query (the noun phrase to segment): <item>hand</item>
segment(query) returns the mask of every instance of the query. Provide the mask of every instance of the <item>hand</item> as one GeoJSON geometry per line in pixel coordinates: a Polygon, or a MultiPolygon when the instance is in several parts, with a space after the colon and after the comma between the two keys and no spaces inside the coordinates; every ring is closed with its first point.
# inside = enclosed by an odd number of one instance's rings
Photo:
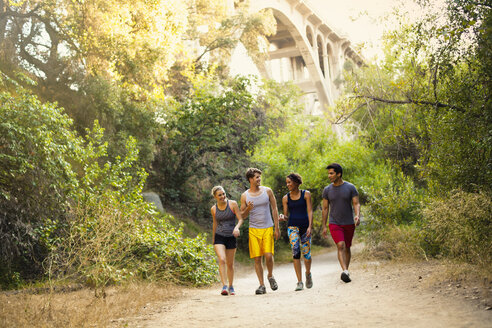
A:
{"type": "Polygon", "coordinates": [[[275,229],[275,233],[274,231],[275,236],[275,240],[278,240],[280,236],[280,232],[279,229],[275,229]]]}
{"type": "Polygon", "coordinates": [[[248,210],[249,210],[253,209],[254,205],[252,201],[249,201],[247,204],[247,206],[248,210]]]}
{"type": "Polygon", "coordinates": [[[308,237],[308,239],[311,235],[311,227],[308,227],[306,231],[306,237],[308,237]]]}
{"type": "Polygon", "coordinates": [[[236,226],[233,231],[233,236],[237,238],[238,237],[240,236],[240,231],[236,226]]]}
{"type": "Polygon", "coordinates": [[[280,214],[279,217],[279,221],[286,221],[286,216],[285,218],[284,214],[280,214]]]}
{"type": "Polygon", "coordinates": [[[324,226],[322,232],[323,239],[324,238],[326,239],[328,237],[327,234],[327,230],[326,226],[324,226]]]}
{"type": "Polygon", "coordinates": [[[355,216],[354,218],[355,226],[359,226],[360,222],[359,216],[355,216]]]}

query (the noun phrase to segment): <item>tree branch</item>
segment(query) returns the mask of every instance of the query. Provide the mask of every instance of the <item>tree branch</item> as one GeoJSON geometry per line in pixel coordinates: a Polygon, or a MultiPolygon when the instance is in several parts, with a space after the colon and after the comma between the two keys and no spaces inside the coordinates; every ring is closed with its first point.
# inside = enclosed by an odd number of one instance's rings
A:
{"type": "Polygon", "coordinates": [[[463,108],[456,106],[439,102],[436,102],[422,101],[410,99],[404,100],[393,100],[385,99],[373,96],[363,95],[359,95],[361,96],[355,96],[352,98],[357,98],[368,99],[379,102],[391,104],[407,104],[426,105],[430,105],[439,108],[446,108],[455,109],[462,112],[466,111],[463,108]]]}

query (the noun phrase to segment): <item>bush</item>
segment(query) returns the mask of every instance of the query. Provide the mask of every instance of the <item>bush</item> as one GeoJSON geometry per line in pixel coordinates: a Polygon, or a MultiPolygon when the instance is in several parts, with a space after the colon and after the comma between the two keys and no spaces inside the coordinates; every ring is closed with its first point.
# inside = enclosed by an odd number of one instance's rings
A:
{"type": "Polygon", "coordinates": [[[435,199],[426,206],[423,211],[424,219],[426,223],[425,230],[425,237],[428,249],[435,255],[440,255],[457,259],[474,264],[484,265],[490,265],[492,258],[492,200],[490,194],[486,192],[472,193],[456,190],[447,198],[439,199],[435,199]]]}
{"type": "Polygon", "coordinates": [[[390,259],[396,259],[400,260],[405,259],[410,259],[428,258],[423,247],[422,248],[423,240],[422,231],[416,224],[404,225],[396,225],[388,223],[380,225],[379,229],[363,230],[363,237],[366,243],[364,251],[366,253],[371,257],[390,259]]]}
{"type": "Polygon", "coordinates": [[[203,235],[193,239],[183,238],[182,229],[177,230],[169,223],[167,218],[159,216],[153,207],[144,201],[142,192],[147,173],[134,167],[138,159],[137,141],[130,137],[126,143],[127,153],[123,158],[117,157],[114,162],[107,161],[102,165],[97,161],[106,156],[107,143],[103,143],[102,129],[96,125],[86,138],[87,146],[81,155],[84,160],[79,189],[74,194],[67,228],[61,227],[63,238],[50,245],[53,251],[48,262],[50,271],[63,277],[72,277],[94,287],[96,291],[104,293],[105,286],[133,278],[158,279],[163,278],[180,282],[189,282],[199,285],[214,281],[216,267],[212,247],[207,245],[203,235]]]}
{"type": "Polygon", "coordinates": [[[0,91],[0,167],[0,244],[0,285],[4,288],[17,288],[27,279],[39,279],[46,273],[62,278],[73,276],[101,291],[108,284],[115,283],[137,276],[150,279],[171,278],[176,281],[197,284],[209,283],[215,279],[216,265],[212,247],[207,244],[203,235],[193,239],[184,238],[181,229],[175,229],[168,222],[168,217],[160,217],[141,197],[147,174],[138,164],[137,140],[131,137],[121,141],[127,149],[110,160],[103,130],[96,121],[92,130],[88,132],[85,138],[80,138],[73,130],[72,121],[54,104],[44,103],[19,86],[15,85],[12,91],[0,91]]]}
{"type": "MultiPolygon", "coordinates": [[[[40,240],[44,237],[38,233],[39,229],[53,221],[63,220],[70,192],[76,188],[77,182],[72,164],[81,141],[71,129],[72,121],[63,111],[54,104],[41,102],[16,84],[12,91],[4,90],[0,92],[0,243],[0,267],[3,272],[0,285],[10,285],[10,279],[16,284],[20,280],[37,276],[42,270],[41,263],[50,250],[40,240]]],[[[0,77],[0,86],[7,82],[0,77]]]]}

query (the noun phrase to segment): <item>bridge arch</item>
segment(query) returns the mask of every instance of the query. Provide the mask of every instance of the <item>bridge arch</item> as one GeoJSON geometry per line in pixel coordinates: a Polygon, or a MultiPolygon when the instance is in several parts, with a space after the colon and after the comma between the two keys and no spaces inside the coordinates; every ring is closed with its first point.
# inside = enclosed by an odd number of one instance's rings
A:
{"type": "Polygon", "coordinates": [[[330,27],[307,5],[301,0],[250,0],[250,8],[251,12],[259,12],[263,10],[271,10],[277,22],[277,33],[268,38],[271,46],[268,52],[269,60],[260,63],[256,63],[261,75],[267,78],[274,78],[273,70],[276,69],[280,71],[281,80],[291,79],[324,110],[334,103],[335,97],[341,92],[334,82],[340,73],[345,60],[350,60],[359,66],[364,61],[351,46],[349,41],[341,36],[330,27]]]}

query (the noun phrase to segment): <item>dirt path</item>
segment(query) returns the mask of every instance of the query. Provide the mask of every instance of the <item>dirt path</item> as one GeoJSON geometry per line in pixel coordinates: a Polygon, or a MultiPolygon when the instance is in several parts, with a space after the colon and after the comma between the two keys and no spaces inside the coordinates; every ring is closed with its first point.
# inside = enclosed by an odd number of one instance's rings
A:
{"type": "Polygon", "coordinates": [[[492,311],[486,310],[476,302],[463,302],[463,297],[456,298],[433,292],[431,289],[422,287],[427,277],[426,272],[412,271],[405,267],[395,268],[386,272],[377,265],[369,263],[355,265],[351,270],[353,281],[345,285],[339,278],[339,267],[335,252],[318,255],[313,260],[313,288],[295,292],[295,275],[291,264],[278,266],[273,270],[280,289],[274,292],[267,286],[267,295],[253,295],[258,283],[251,264],[251,274],[243,275],[234,282],[237,296],[219,296],[219,287],[187,290],[180,300],[172,304],[162,304],[152,315],[139,318],[128,324],[132,327],[297,327],[301,326],[316,327],[491,327],[492,311]]]}

